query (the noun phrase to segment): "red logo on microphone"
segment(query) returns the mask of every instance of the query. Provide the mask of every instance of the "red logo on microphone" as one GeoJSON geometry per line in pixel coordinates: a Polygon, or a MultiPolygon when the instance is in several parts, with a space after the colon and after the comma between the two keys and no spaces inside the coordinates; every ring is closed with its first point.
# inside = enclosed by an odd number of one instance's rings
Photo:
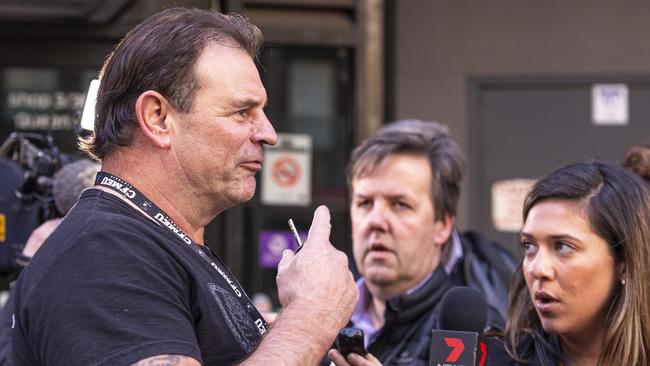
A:
{"type": "Polygon", "coordinates": [[[444,339],[447,346],[453,348],[446,359],[446,362],[456,362],[462,353],[465,348],[464,344],[460,338],[455,338],[445,337],[444,339]]]}
{"type": "Polygon", "coordinates": [[[484,366],[486,365],[487,351],[487,346],[484,342],[480,342],[481,359],[480,360],[479,366],[484,366]]]}

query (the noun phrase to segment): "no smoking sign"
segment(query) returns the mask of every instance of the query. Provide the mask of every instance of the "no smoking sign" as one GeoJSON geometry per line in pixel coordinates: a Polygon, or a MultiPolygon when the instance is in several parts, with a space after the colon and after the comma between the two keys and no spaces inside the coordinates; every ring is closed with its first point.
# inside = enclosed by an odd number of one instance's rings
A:
{"type": "Polygon", "coordinates": [[[294,157],[290,156],[281,156],[276,160],[271,168],[271,176],[275,184],[281,187],[290,188],[298,183],[301,173],[300,165],[294,157]]]}
{"type": "Polygon", "coordinates": [[[285,134],[278,134],[278,142],[275,146],[265,147],[265,157],[262,175],[261,203],[268,205],[307,206],[311,204],[311,176],[312,142],[311,136],[304,134],[285,134]]]}

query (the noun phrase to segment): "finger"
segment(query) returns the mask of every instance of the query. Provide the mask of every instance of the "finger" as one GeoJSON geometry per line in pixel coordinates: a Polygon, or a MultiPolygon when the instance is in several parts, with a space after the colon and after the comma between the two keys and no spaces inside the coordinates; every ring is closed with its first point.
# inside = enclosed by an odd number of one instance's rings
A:
{"type": "Polygon", "coordinates": [[[364,357],[358,354],[354,353],[350,353],[347,359],[351,366],[381,366],[381,363],[373,356],[369,354],[368,355],[373,358],[372,359],[368,357],[364,358],[364,357]]]}
{"type": "Polygon", "coordinates": [[[277,271],[278,273],[282,272],[282,270],[288,266],[295,254],[292,250],[288,249],[283,250],[283,255],[278,265],[277,271]]]}
{"type": "Polygon", "coordinates": [[[333,363],[337,366],[350,366],[350,365],[340,352],[336,349],[332,349],[328,352],[328,356],[333,363]]]}
{"type": "Polygon", "coordinates": [[[370,361],[374,364],[380,365],[381,364],[377,358],[373,355],[371,353],[367,353],[366,355],[366,359],[370,361]]]}
{"type": "Polygon", "coordinates": [[[278,314],[277,312],[262,312],[261,314],[269,326],[271,326],[274,324],[276,317],[277,319],[278,314]]]}
{"type": "Polygon", "coordinates": [[[313,220],[309,232],[308,237],[308,241],[325,242],[329,242],[330,233],[331,231],[330,214],[329,210],[326,206],[322,205],[315,210],[313,220]]]}

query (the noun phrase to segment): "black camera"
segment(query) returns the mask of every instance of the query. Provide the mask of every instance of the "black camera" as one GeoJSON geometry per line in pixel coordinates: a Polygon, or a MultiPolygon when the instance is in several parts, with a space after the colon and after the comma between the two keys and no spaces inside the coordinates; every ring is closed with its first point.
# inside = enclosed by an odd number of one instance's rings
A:
{"type": "Polygon", "coordinates": [[[338,335],[336,343],[337,348],[343,356],[347,358],[350,353],[355,353],[364,357],[367,353],[364,344],[364,333],[362,329],[350,327],[346,327],[341,330],[338,335]]]}
{"type": "MultiPolygon", "coordinates": [[[[68,157],[60,152],[59,148],[55,145],[51,134],[43,134],[23,132],[12,132],[0,147],[0,277],[13,276],[17,274],[27,262],[21,255],[22,250],[32,231],[42,223],[50,219],[61,216],[56,207],[53,190],[53,175],[67,162],[68,157]]],[[[0,280],[0,289],[4,285],[0,280]]]]}
{"type": "Polygon", "coordinates": [[[40,206],[40,214],[39,221],[43,222],[54,217],[60,216],[53,202],[52,189],[52,177],[70,158],[59,150],[50,134],[42,135],[37,133],[13,132],[0,147],[0,158],[5,158],[17,162],[22,170],[21,182],[14,192],[23,206],[40,206]]]}

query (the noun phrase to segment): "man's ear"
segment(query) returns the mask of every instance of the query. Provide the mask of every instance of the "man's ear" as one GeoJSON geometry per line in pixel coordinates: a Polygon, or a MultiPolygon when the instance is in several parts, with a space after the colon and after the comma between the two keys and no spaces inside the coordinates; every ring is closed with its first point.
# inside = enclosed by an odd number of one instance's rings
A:
{"type": "Polygon", "coordinates": [[[453,228],[455,223],[455,217],[451,215],[446,214],[443,218],[434,222],[434,227],[436,232],[434,239],[436,245],[441,246],[445,244],[449,240],[453,228]]]}
{"type": "Polygon", "coordinates": [[[156,91],[148,90],[140,95],[136,101],[135,110],[138,121],[142,132],[147,139],[156,146],[162,148],[170,148],[170,127],[167,119],[171,117],[170,112],[171,108],[166,98],[156,91]]]}

